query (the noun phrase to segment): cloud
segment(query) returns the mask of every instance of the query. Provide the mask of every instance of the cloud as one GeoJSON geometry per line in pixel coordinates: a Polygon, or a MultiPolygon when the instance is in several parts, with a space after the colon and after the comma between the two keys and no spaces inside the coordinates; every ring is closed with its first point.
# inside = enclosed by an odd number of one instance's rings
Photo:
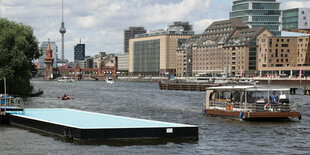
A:
{"type": "Polygon", "coordinates": [[[310,8],[310,2],[308,1],[288,1],[286,4],[286,9],[297,8],[310,8]]]}
{"type": "MultiPolygon", "coordinates": [[[[225,18],[220,14],[213,14],[217,9],[210,6],[214,4],[219,5],[217,1],[212,0],[90,0],[64,0],[64,15],[65,27],[67,31],[65,34],[65,57],[73,61],[73,47],[79,42],[79,38],[82,38],[82,43],[86,43],[86,55],[92,56],[96,54],[100,51],[123,53],[123,31],[130,26],[144,26],[147,30],[161,28],[166,28],[166,26],[171,24],[175,21],[188,21],[193,25],[196,32],[200,33],[215,20],[225,18]]],[[[34,33],[40,42],[47,41],[48,38],[57,43],[58,47],[59,57],[61,50],[61,35],[59,31],[61,19],[61,0],[26,0],[1,0],[1,17],[3,17],[32,26],[34,30],[34,33]]],[[[222,4],[230,8],[231,2],[222,4]]],[[[222,14],[228,14],[229,9],[226,12],[222,11],[222,14]]]]}
{"type": "Polygon", "coordinates": [[[201,19],[203,20],[196,21],[194,24],[194,26],[196,33],[201,33],[210,25],[215,21],[223,20],[225,19],[201,19]]]}

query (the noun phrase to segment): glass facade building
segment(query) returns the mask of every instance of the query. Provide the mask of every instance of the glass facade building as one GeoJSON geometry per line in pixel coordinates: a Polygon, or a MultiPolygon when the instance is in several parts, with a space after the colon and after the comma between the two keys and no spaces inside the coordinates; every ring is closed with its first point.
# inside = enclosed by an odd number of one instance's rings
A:
{"type": "Polygon", "coordinates": [[[232,10],[229,14],[230,19],[240,19],[251,28],[264,27],[265,27],[270,30],[270,31],[276,35],[280,36],[281,34],[281,7],[282,7],[280,2],[276,2],[276,0],[234,0],[232,6],[232,10]]]}
{"type": "Polygon", "coordinates": [[[142,73],[158,73],[160,70],[160,39],[156,39],[154,40],[148,40],[144,41],[134,42],[134,47],[133,45],[134,50],[133,59],[133,72],[142,73]]]}
{"type": "Polygon", "coordinates": [[[85,59],[85,44],[78,44],[74,46],[74,61],[83,60],[85,59]]]}
{"type": "Polygon", "coordinates": [[[297,8],[293,9],[283,10],[282,21],[282,27],[284,31],[294,31],[298,32],[298,30],[310,30],[310,8],[297,8]]]}

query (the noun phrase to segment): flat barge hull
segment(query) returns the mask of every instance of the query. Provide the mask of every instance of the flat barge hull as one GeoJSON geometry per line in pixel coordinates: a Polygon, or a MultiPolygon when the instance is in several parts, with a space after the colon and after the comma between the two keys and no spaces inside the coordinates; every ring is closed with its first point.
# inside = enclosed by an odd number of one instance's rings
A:
{"type": "Polygon", "coordinates": [[[211,84],[199,83],[201,84],[197,83],[164,83],[160,82],[159,85],[160,89],[163,90],[177,90],[194,91],[206,91],[206,88],[211,87],[221,86],[219,85],[221,84],[211,84]]]}
{"type": "MultiPolygon", "coordinates": [[[[242,119],[262,119],[279,118],[298,118],[302,115],[298,112],[242,112],[242,119]]],[[[211,115],[228,116],[239,118],[240,116],[240,111],[228,111],[212,109],[206,109],[206,113],[205,114],[211,115]]]]}
{"type": "Polygon", "coordinates": [[[92,141],[126,139],[166,139],[194,139],[198,140],[198,128],[197,126],[181,124],[147,120],[116,116],[82,111],[69,109],[25,109],[24,114],[18,114],[10,113],[10,123],[20,126],[44,132],[64,137],[64,138],[82,141],[92,141]]]}

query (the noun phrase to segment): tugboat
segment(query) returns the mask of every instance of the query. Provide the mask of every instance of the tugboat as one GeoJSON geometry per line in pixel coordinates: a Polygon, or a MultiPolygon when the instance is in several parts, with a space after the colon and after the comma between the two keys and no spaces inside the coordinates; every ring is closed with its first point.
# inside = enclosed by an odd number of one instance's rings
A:
{"type": "Polygon", "coordinates": [[[297,104],[290,101],[288,96],[290,88],[282,88],[250,86],[221,86],[219,87],[211,87],[207,88],[206,93],[206,101],[203,107],[203,114],[210,115],[226,116],[239,118],[243,120],[257,120],[259,119],[270,120],[288,118],[297,118],[301,121],[301,114],[297,110],[297,104]]]}

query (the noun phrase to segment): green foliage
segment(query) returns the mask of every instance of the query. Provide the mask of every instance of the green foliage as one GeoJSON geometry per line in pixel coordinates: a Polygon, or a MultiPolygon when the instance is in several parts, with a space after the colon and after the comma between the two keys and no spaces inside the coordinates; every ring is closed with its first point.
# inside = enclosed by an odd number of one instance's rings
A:
{"type": "MultiPolygon", "coordinates": [[[[7,78],[7,93],[12,94],[24,96],[29,96],[32,92],[33,88],[30,84],[30,80],[35,72],[35,66],[32,61],[39,58],[42,53],[39,49],[37,40],[33,33],[33,29],[29,26],[23,24],[10,21],[6,19],[0,18],[0,79],[7,78]]],[[[0,93],[3,93],[3,79],[0,82],[0,93]]]]}

